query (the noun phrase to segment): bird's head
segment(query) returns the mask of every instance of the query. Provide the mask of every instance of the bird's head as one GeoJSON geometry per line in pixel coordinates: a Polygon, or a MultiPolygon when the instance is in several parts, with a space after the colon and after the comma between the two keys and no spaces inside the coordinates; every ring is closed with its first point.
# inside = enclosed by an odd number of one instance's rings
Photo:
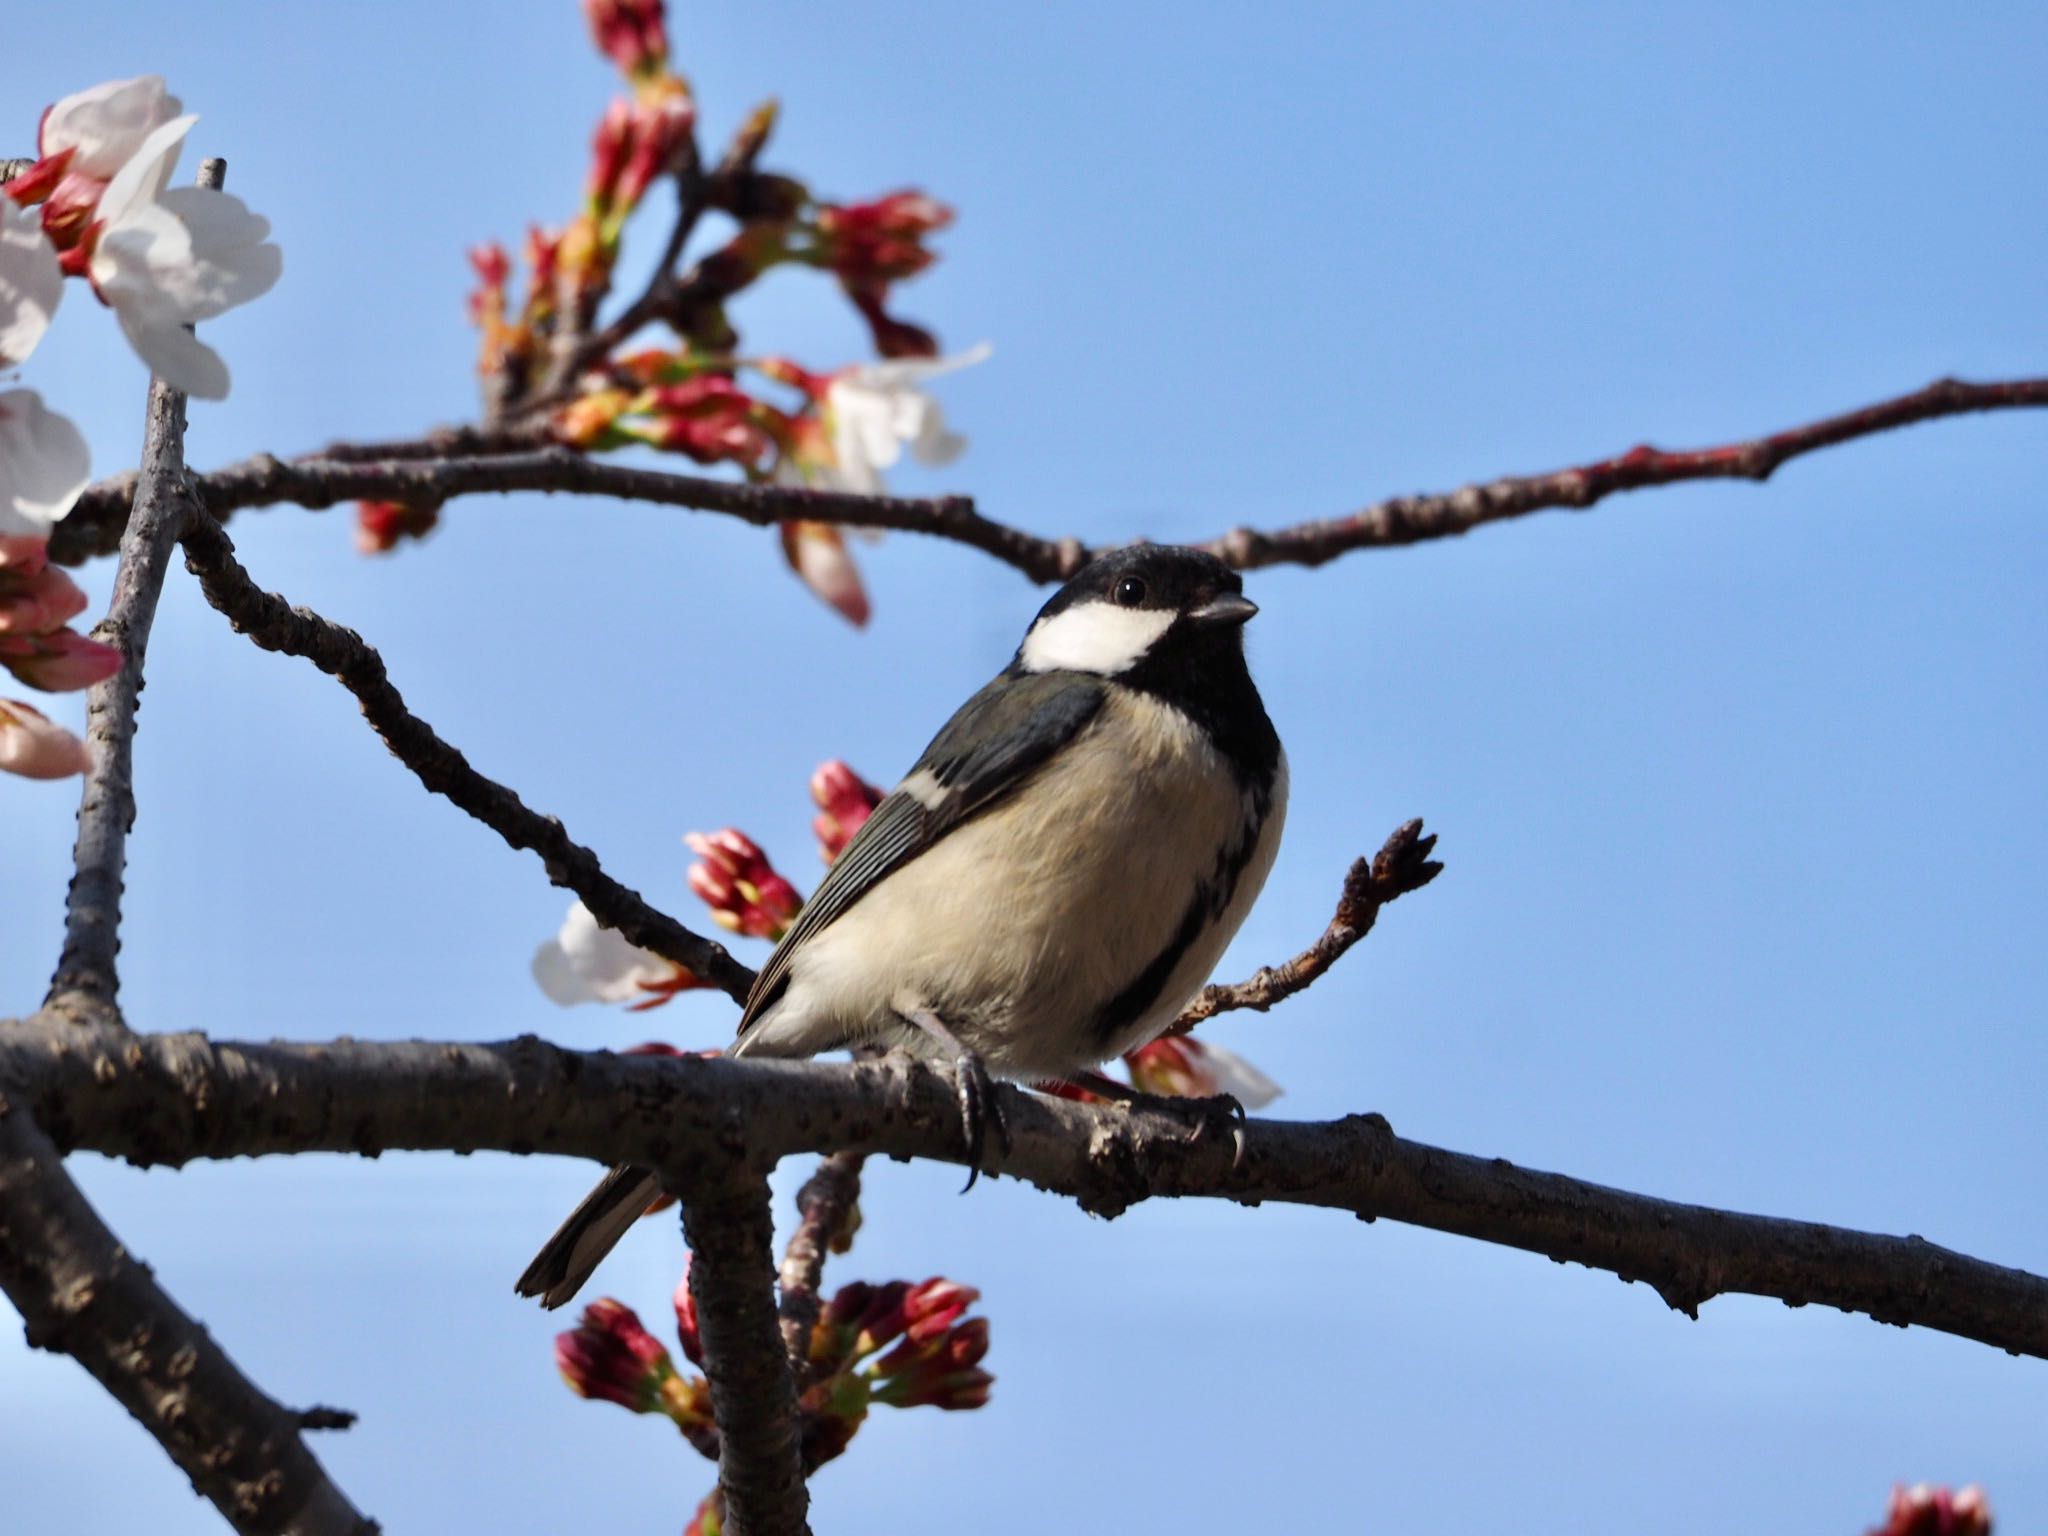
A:
{"type": "Polygon", "coordinates": [[[1018,663],[1025,672],[1069,670],[1116,678],[1148,660],[1157,662],[1182,654],[1192,658],[1220,651],[1242,654],[1242,625],[1259,610],[1243,595],[1240,574],[1209,553],[1188,547],[1142,544],[1113,550],[1087,565],[1044,605],[1019,649],[1018,663]]]}

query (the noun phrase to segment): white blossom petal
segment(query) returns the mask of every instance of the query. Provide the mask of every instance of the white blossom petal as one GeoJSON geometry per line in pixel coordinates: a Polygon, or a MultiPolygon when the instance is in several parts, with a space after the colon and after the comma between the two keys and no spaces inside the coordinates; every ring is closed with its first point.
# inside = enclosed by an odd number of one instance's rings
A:
{"type": "Polygon", "coordinates": [[[136,209],[154,204],[167,186],[175,167],[182,143],[198,120],[197,115],[184,115],[154,127],[114,173],[98,204],[98,217],[111,228],[130,216],[136,209]]]}
{"type": "Polygon", "coordinates": [[[920,387],[924,382],[985,360],[993,350],[986,343],[951,358],[891,360],[849,368],[833,379],[827,393],[828,429],[835,466],[819,479],[833,488],[863,494],[880,494],[885,488],[884,472],[898,463],[905,445],[920,462],[936,467],[953,461],[966,447],[966,438],[948,429],[941,404],[920,387]]]}
{"type": "Polygon", "coordinates": [[[266,240],[271,228],[268,220],[251,212],[239,198],[214,188],[184,187],[167,190],[157,201],[186,227],[195,264],[179,275],[178,301],[188,323],[211,319],[268,291],[282,275],[282,250],[266,240]]]}
{"type": "Polygon", "coordinates": [[[0,193],[0,369],[18,366],[33,352],[49,326],[62,297],[63,276],[57,253],[42,230],[39,210],[20,208],[11,198],[0,193]]]}
{"type": "Polygon", "coordinates": [[[0,537],[19,535],[46,537],[51,527],[68,513],[90,478],[90,448],[74,423],[45,407],[35,390],[18,389],[0,392],[0,537]]]}
{"type": "Polygon", "coordinates": [[[1215,1044],[1190,1041],[1201,1046],[1201,1063],[1215,1083],[1213,1093],[1234,1095],[1249,1111],[1262,1108],[1277,1099],[1284,1091],[1279,1084],[1245,1059],[1215,1044]]]}
{"type": "Polygon", "coordinates": [[[117,309],[117,319],[132,348],[156,376],[195,399],[218,400],[228,397],[231,376],[219,352],[196,337],[177,320],[134,313],[127,309],[117,309]]]}
{"type": "Polygon", "coordinates": [[[152,131],[179,115],[182,103],[169,94],[162,76],[149,75],[97,85],[59,100],[45,113],[38,145],[41,156],[48,157],[70,148],[77,152],[67,172],[109,181],[139,150],[152,131]]]}
{"type": "Polygon", "coordinates": [[[602,928],[581,901],[572,904],[557,937],[537,948],[532,964],[533,977],[550,1000],[564,1007],[589,1002],[646,1002],[651,987],[674,979],[677,967],[660,957],[631,944],[614,930],[602,928]]]}
{"type": "Polygon", "coordinates": [[[236,197],[208,188],[165,189],[164,181],[194,118],[184,117],[161,125],[116,176],[100,202],[102,227],[90,266],[96,290],[112,306],[130,343],[160,378],[198,398],[220,399],[229,391],[229,371],[218,353],[183,330],[268,291],[281,274],[281,250],[266,240],[270,225],[236,197]]]}

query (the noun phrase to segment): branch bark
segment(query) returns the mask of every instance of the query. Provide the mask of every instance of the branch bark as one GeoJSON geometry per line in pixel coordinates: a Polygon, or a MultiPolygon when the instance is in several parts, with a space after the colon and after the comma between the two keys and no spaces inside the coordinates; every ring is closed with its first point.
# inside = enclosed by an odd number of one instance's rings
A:
{"type": "MultiPolygon", "coordinates": [[[[191,480],[192,485],[218,520],[243,508],[291,502],[316,509],[359,498],[435,504],[465,494],[534,491],[604,495],[724,513],[763,526],[791,519],[923,533],[979,549],[1040,583],[1065,580],[1095,552],[1077,539],[1048,539],[987,519],[966,496],[874,497],[743,483],[620,466],[557,447],[521,452],[471,451],[493,447],[499,439],[488,430],[450,429],[441,434],[448,451],[426,451],[433,438],[378,445],[333,445],[325,454],[286,461],[264,454],[191,480]],[[388,451],[366,459],[365,446],[388,451]]],[[[1462,534],[1484,524],[1555,508],[1585,509],[1618,492],[1708,478],[1762,480],[1791,458],[1907,425],[1967,413],[2048,406],[2048,377],[1985,383],[1943,379],[1921,390],[1769,436],[1704,449],[1667,452],[1644,445],[1619,456],[1535,476],[1511,476],[1449,492],[1388,498],[1347,516],[1267,531],[1240,528],[1200,544],[1242,570],[1280,564],[1319,565],[1351,550],[1407,544],[1462,534]]],[[[69,564],[113,550],[131,475],[91,485],[51,539],[51,558],[69,564]]]]}
{"type": "Polygon", "coordinates": [[[671,1176],[682,1197],[683,1229],[692,1256],[688,1280],[696,1306],[704,1362],[720,1437],[720,1485],[726,1500],[726,1529],[733,1536],[808,1536],[808,1495],[801,1455],[796,1394],[777,1319],[769,1189],[764,1174],[729,1156],[712,1160],[693,1159],[671,1176]]]}
{"type": "Polygon", "coordinates": [[[399,690],[390,682],[381,656],[354,632],[260,589],[235,558],[233,542],[210,516],[194,516],[182,536],[189,568],[198,578],[209,602],[261,648],[302,657],[338,680],[357,697],[366,718],[394,753],[430,791],[443,795],[517,848],[538,853],[552,882],[574,891],[601,924],[615,929],[633,943],[672,960],[741,1000],[754,974],[717,943],[693,932],[605,873],[593,851],[572,839],[560,821],[532,810],[513,791],[477,772],[460,752],[409,711],[399,690]]]}
{"type": "Polygon", "coordinates": [[[1831,446],[1921,422],[1977,412],[2048,406],[2048,377],[1977,384],[1947,377],[1913,392],[1767,436],[1702,449],[1667,451],[1645,444],[1617,456],[1545,474],[1507,477],[1445,493],[1388,498],[1343,518],[1313,521],[1269,533],[1242,527],[1202,545],[1242,570],[1278,564],[1319,565],[1354,549],[1403,545],[1463,534],[1481,525],[1548,509],[1585,510],[1614,493],[1695,480],[1738,479],[1763,482],[1786,461],[1831,446]]]}
{"type": "Polygon", "coordinates": [[[1276,967],[1263,967],[1244,983],[1208,985],[1167,1033],[1184,1034],[1217,1013],[1241,1009],[1266,1012],[1279,1002],[1307,988],[1328,971],[1345,952],[1371,931],[1382,906],[1431,882],[1444,866],[1428,858],[1436,843],[1436,836],[1423,836],[1419,817],[1400,826],[1371,860],[1360,858],[1347,872],[1336,911],[1325,931],[1308,949],[1276,967]]]}
{"type": "MultiPolygon", "coordinates": [[[[154,377],[148,391],[141,467],[126,520],[109,612],[93,635],[123,652],[122,670],[90,688],[87,735],[93,758],[83,784],[63,946],[48,994],[52,1001],[68,993],[106,1005],[115,1001],[126,837],[137,814],[133,785],[133,749],[148,640],[174,545],[192,504],[184,484],[185,394],[154,377]]],[[[217,189],[225,182],[225,161],[215,158],[203,162],[197,184],[217,189]]]]}
{"type": "MultiPolygon", "coordinates": [[[[18,1080],[33,1112],[58,1144],[148,1163],[314,1151],[426,1150],[544,1152],[677,1169],[727,1165],[741,1150],[760,1163],[803,1152],[848,1152],[960,1162],[964,1135],[950,1078],[901,1054],[849,1064],[578,1054],[529,1038],[496,1044],[339,1041],[319,1045],[210,1043],[200,1036],[134,1036],[43,1020],[0,1031],[0,1077],[18,1080]]],[[[1953,1252],[1924,1241],[1670,1201],[1401,1139],[1378,1114],[1316,1124],[1250,1120],[1238,1164],[1228,1137],[1188,1142],[1184,1120],[1139,1109],[1079,1104],[1000,1088],[1013,1141],[994,1168],[1071,1199],[1092,1213],[1110,1217],[1149,1197],[1192,1196],[1319,1206],[1387,1218],[1517,1248],[1643,1281],[1688,1316],[1716,1294],[1743,1293],[1867,1313],[1881,1322],[1926,1327],[2048,1359],[2048,1279],[1953,1252]]]]}
{"type": "MultiPolygon", "coordinates": [[[[23,1317],[31,1345],[72,1355],[140,1422],[236,1530],[250,1536],[371,1536],[376,1528],[352,1507],[299,1437],[307,1417],[282,1407],[250,1382],[199,1324],[181,1310],[108,1230],[61,1166],[56,1149],[21,1103],[0,1093],[0,1284],[23,1317]]],[[[338,1425],[344,1416],[318,1409],[323,1427],[338,1425]]]]}
{"type": "Polygon", "coordinates": [[[858,1205],[864,1156],[851,1152],[836,1152],[824,1157],[796,1196],[800,1220],[787,1245],[779,1274],[779,1312],[783,1341],[799,1394],[810,1385],[810,1351],[813,1334],[822,1311],[821,1282],[828,1253],[858,1205]]]}

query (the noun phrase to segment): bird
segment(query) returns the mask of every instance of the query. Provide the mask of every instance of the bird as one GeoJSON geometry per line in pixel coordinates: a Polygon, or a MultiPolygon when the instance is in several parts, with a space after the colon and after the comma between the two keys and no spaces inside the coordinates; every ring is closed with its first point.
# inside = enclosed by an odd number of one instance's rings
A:
{"type": "MultiPolygon", "coordinates": [[[[1206,550],[1142,543],[1104,553],[1082,567],[1042,606],[1006,668],[958,709],[845,848],[752,984],[729,1056],[804,1057],[834,1050],[902,1047],[953,1066],[973,1185],[990,1121],[1008,1142],[990,1075],[1038,1086],[1066,1085],[1125,1102],[1150,1098],[1094,1069],[1164,1033],[1201,989],[1263,887],[1279,849],[1288,795],[1287,758],[1247,666],[1243,627],[1258,612],[1236,571],[1206,550]]],[[[566,1303],[662,1189],[651,1169],[615,1167],[536,1256],[515,1287],[550,1308],[566,1303]]],[[[1218,1099],[1241,1122],[1242,1106],[1218,1099]]]]}

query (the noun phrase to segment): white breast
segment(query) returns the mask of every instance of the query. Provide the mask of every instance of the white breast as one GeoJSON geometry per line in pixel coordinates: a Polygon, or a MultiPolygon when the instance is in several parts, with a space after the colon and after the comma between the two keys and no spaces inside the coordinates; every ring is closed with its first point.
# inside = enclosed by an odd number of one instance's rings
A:
{"type": "Polygon", "coordinates": [[[998,1074],[1027,1079],[1055,1077],[1105,1060],[1163,1030],[1201,987],[1253,903],[1271,868],[1284,818],[1287,774],[1283,760],[1264,822],[1222,919],[1180,960],[1155,1004],[1110,1040],[1094,1024],[1103,1004],[1123,991],[1172,941],[1199,883],[1214,873],[1219,851],[1249,837],[1249,799],[1199,729],[1177,712],[1136,691],[1117,688],[1089,731],[1111,738],[1060,755],[1024,793],[969,822],[890,876],[793,957],[789,992],[749,1033],[744,1048],[762,1054],[811,1054],[863,1040],[902,1040],[895,1014],[908,1007],[929,1007],[998,1074]],[[1047,805],[1060,805],[1066,823],[1050,838],[1043,820],[1047,805]],[[991,868],[1009,872],[999,885],[987,881],[991,868]]]}

